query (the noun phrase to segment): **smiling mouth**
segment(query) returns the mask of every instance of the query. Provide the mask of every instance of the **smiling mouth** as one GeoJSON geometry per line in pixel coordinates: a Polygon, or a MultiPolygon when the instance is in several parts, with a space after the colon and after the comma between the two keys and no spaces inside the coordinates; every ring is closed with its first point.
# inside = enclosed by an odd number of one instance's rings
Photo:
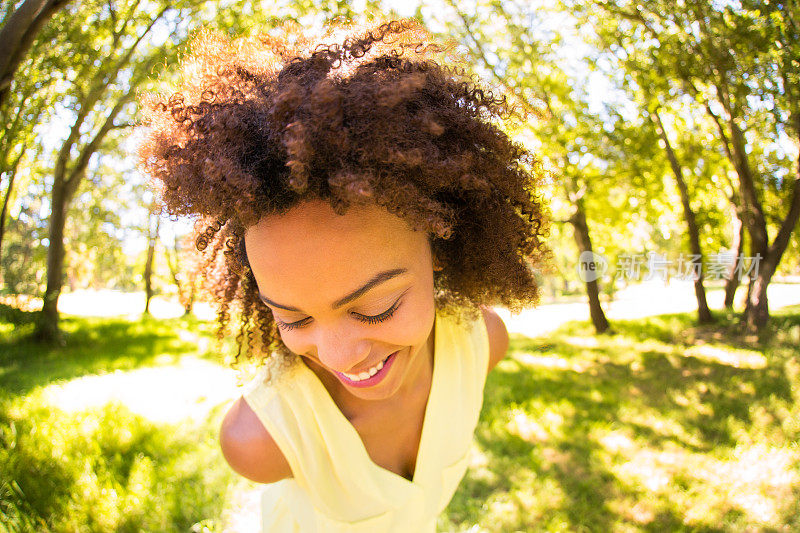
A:
{"type": "Polygon", "coordinates": [[[371,386],[380,382],[387,373],[398,352],[394,352],[374,366],[358,374],[353,374],[340,372],[336,372],[342,381],[351,386],[362,387],[371,386]]]}
{"type": "Polygon", "coordinates": [[[376,365],[369,369],[358,374],[341,373],[346,377],[352,381],[362,381],[369,378],[373,376],[382,369],[385,363],[391,355],[381,361],[376,365]]]}

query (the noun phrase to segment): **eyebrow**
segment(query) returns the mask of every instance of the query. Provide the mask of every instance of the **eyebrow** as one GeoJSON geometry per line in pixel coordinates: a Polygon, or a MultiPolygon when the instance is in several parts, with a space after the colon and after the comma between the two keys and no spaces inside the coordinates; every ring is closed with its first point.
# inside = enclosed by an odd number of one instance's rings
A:
{"type": "MultiPolygon", "coordinates": [[[[380,272],[374,276],[362,286],[332,304],[331,309],[337,309],[357,299],[378,285],[403,274],[407,272],[407,268],[399,268],[380,272]]],[[[274,307],[293,312],[303,312],[295,307],[280,304],[273,301],[264,296],[259,293],[259,297],[267,304],[274,307]]]]}

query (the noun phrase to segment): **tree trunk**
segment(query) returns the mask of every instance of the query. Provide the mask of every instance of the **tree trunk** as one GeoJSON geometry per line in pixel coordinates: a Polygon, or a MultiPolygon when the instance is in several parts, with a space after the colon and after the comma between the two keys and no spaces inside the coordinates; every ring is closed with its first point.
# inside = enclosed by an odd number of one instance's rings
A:
{"type": "Polygon", "coordinates": [[[11,196],[15,179],[16,172],[11,172],[9,175],[9,180],[4,197],[3,203],[0,209],[0,257],[2,254],[2,246],[6,219],[11,196]]]}
{"type": "MultiPolygon", "coordinates": [[[[758,197],[752,171],[746,153],[744,136],[727,101],[725,87],[717,85],[716,89],[721,103],[727,114],[727,125],[730,131],[730,139],[721,120],[707,103],[706,109],[717,125],[726,154],[738,175],[738,194],[741,199],[742,210],[740,217],[750,239],[750,249],[751,257],[759,256],[761,262],[777,265],[788,243],[790,235],[800,215],[800,174],[794,183],[789,212],[783,220],[772,246],[769,245],[766,223],[761,203],[758,197]]],[[[742,317],[742,323],[749,331],[757,331],[767,323],[769,316],[767,297],[767,286],[775,269],[767,277],[761,273],[750,276],[744,313],[742,317]]]]}
{"type": "Polygon", "coordinates": [[[177,289],[179,300],[184,309],[184,317],[192,313],[195,298],[196,286],[194,279],[187,278],[185,282],[181,280],[180,265],[180,261],[179,256],[181,247],[177,236],[175,236],[174,243],[174,247],[171,251],[168,247],[165,247],[165,256],[170,273],[177,289]]]}
{"type": "MultiPolygon", "coordinates": [[[[750,237],[750,245],[752,256],[759,256],[761,261],[765,261],[770,258],[768,235],[762,206],[756,192],[754,180],[745,149],[744,135],[736,123],[732,113],[728,110],[728,122],[731,132],[732,162],[739,178],[739,188],[743,204],[743,221],[750,237]]],[[[742,320],[746,328],[751,331],[757,331],[767,323],[769,314],[766,289],[772,274],[767,278],[763,278],[759,281],[761,274],[752,279],[748,287],[748,296],[742,320]]]]}
{"type": "MultiPolygon", "coordinates": [[[[610,326],[600,304],[599,291],[599,287],[597,279],[588,278],[585,282],[587,295],[589,300],[590,316],[593,324],[597,333],[602,333],[608,330],[610,326]]],[[[575,203],[576,208],[574,213],[569,220],[573,227],[575,240],[581,254],[585,252],[593,252],[588,226],[581,201],[577,200],[575,203]]]]}
{"type": "Polygon", "coordinates": [[[765,256],[769,244],[765,218],[762,206],[757,194],[754,178],[745,149],[745,141],[743,133],[731,116],[728,123],[731,130],[731,141],[734,159],[732,163],[739,178],[739,186],[744,207],[743,220],[747,227],[752,243],[752,250],[765,256]]]}
{"type": "Polygon", "coordinates": [[[797,173],[792,188],[790,208],[775,238],[765,254],[761,257],[758,272],[751,284],[743,317],[746,328],[751,331],[759,331],[769,320],[769,311],[767,299],[767,288],[787,247],[792,234],[800,217],[800,157],[798,157],[798,164],[797,173]]]}
{"type": "Polygon", "coordinates": [[[42,309],[39,318],[34,336],[38,340],[49,343],[62,342],[59,327],[58,301],[62,289],[65,253],[64,238],[64,229],[70,198],[66,182],[56,179],[53,185],[51,211],[49,222],[49,241],[47,257],[47,282],[42,309]]]}
{"type": "Polygon", "coordinates": [[[184,316],[188,316],[192,313],[196,292],[196,285],[193,279],[189,286],[189,294],[185,296],[184,303],[184,316]]]}
{"type": "Polygon", "coordinates": [[[75,144],[77,132],[81,125],[80,120],[73,125],[70,135],[63,145],[56,160],[51,201],[51,213],[49,221],[49,240],[47,266],[47,283],[42,311],[33,337],[44,342],[62,342],[59,327],[59,317],[57,307],[63,284],[63,276],[65,249],[64,242],[64,228],[69,204],[85,174],[90,158],[99,148],[101,143],[112,127],[115,118],[133,95],[132,91],[119,99],[105,120],[101,128],[93,138],[83,146],[72,168],[67,168],[70,157],[70,150],[75,144]]]}
{"type": "Polygon", "coordinates": [[[1,169],[9,175],[9,181],[7,185],[2,206],[0,209],[0,258],[2,255],[2,246],[8,209],[13,189],[15,179],[20,162],[26,151],[26,145],[23,145],[19,153],[12,164],[7,168],[1,169]]]}
{"type": "Polygon", "coordinates": [[[150,314],[149,307],[151,299],[153,295],[152,282],[152,275],[155,252],[160,226],[160,217],[156,214],[156,221],[155,228],[153,231],[151,219],[153,211],[148,216],[148,247],[144,272],[144,279],[146,299],[144,311],[146,315],[150,314]]]}
{"type": "MultiPolygon", "coordinates": [[[[744,135],[725,96],[727,94],[724,86],[716,86],[717,91],[720,96],[719,100],[727,114],[727,124],[731,131],[729,140],[721,121],[707,104],[706,109],[717,124],[726,153],[737,173],[739,180],[739,192],[743,207],[741,217],[750,239],[751,258],[760,256],[760,266],[758,275],[751,277],[742,322],[749,331],[758,331],[768,322],[769,314],[767,299],[767,287],[788,245],[789,240],[800,217],[800,159],[799,157],[797,175],[792,185],[788,212],[781,222],[779,230],[772,243],[769,243],[766,222],[758,195],[745,147],[744,135]]],[[[794,112],[792,119],[795,132],[800,132],[800,113],[794,112]]]]}
{"type": "Polygon", "coordinates": [[[743,266],[738,264],[739,260],[743,255],[744,251],[744,226],[742,221],[737,212],[738,207],[732,206],[733,210],[732,217],[732,250],[734,250],[735,256],[734,261],[729,271],[725,286],[724,308],[728,309],[732,309],[734,303],[735,293],[741,282],[740,276],[738,274],[743,266]]]}
{"type": "Polygon", "coordinates": [[[744,317],[747,330],[755,332],[759,331],[768,322],[769,316],[769,311],[767,295],[767,289],[772,277],[776,271],[777,263],[773,256],[770,261],[765,260],[760,262],[758,274],[753,277],[749,287],[748,296],[745,309],[744,317]]]}
{"type": "Polygon", "coordinates": [[[9,92],[15,73],[34,41],[37,34],[52,15],[67,4],[67,0],[26,0],[19,7],[6,21],[0,31],[0,108],[4,104],[9,92]]]}
{"type": "Polygon", "coordinates": [[[694,281],[695,294],[698,304],[698,323],[709,323],[713,321],[707,302],[703,281],[702,263],[703,257],[700,245],[699,233],[694,212],[691,207],[688,190],[683,174],[682,167],[679,163],[667,136],[659,113],[655,110],[654,114],[659,135],[664,143],[667,156],[674,174],[679,191],[685,220],[686,221],[689,238],[690,250],[693,257],[693,271],[698,274],[694,281]]]}

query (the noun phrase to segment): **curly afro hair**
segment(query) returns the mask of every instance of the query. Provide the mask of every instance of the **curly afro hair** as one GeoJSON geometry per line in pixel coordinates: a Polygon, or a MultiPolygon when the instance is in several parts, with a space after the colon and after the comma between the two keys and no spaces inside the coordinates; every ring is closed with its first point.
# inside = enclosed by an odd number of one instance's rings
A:
{"type": "Polygon", "coordinates": [[[225,335],[233,308],[239,311],[238,353],[285,352],[269,309],[260,300],[244,251],[244,230],[267,215],[285,212],[306,199],[326,199],[339,214],[353,205],[371,202],[406,220],[413,228],[427,232],[440,271],[435,272],[436,304],[441,311],[474,310],[481,305],[501,305],[515,309],[537,302],[538,289],[533,270],[544,259],[545,211],[537,191],[542,179],[536,159],[501,130],[499,121],[513,113],[505,100],[479,88],[461,69],[443,66],[433,58],[443,52],[414,21],[394,21],[344,39],[339,44],[315,45],[295,36],[263,36],[233,40],[207,31],[198,37],[182,66],[177,91],[169,97],[152,96],[145,99],[144,139],[140,147],[141,166],[156,181],[167,213],[198,217],[196,247],[209,253],[206,273],[218,302],[219,336],[225,335]]]}

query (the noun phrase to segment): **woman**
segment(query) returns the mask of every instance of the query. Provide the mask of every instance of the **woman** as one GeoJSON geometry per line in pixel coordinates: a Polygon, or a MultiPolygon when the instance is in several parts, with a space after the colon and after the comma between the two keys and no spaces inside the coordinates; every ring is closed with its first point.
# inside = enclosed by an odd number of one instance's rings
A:
{"type": "Polygon", "coordinates": [[[213,222],[198,237],[198,248],[208,248],[218,268],[210,268],[220,306],[220,333],[225,333],[233,305],[239,317],[239,350],[264,361],[262,371],[225,415],[220,438],[223,454],[235,472],[266,485],[262,507],[264,531],[434,531],[436,518],[451,498],[468,465],[467,453],[481,407],[485,377],[504,355],[509,341],[505,326],[489,306],[523,307],[535,301],[539,292],[531,271],[544,255],[542,206],[536,195],[538,177],[533,156],[507,138],[495,122],[508,111],[505,102],[477,88],[458,71],[430,59],[441,51],[414,22],[392,22],[338,44],[316,45],[302,39],[265,37],[229,41],[209,33],[197,39],[174,95],[147,102],[147,136],[141,148],[143,167],[159,182],[165,207],[171,214],[200,216],[213,222]]]}

